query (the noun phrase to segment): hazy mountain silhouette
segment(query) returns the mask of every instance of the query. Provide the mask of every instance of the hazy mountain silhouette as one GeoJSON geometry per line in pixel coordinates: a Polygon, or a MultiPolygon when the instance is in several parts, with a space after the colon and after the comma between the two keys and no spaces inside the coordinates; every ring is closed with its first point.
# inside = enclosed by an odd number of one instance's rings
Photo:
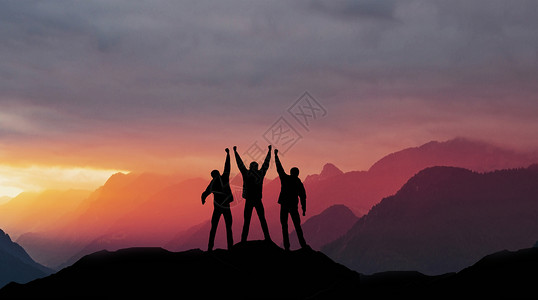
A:
{"type": "Polygon", "coordinates": [[[82,202],[90,195],[91,191],[79,190],[70,190],[64,191],[48,190],[40,193],[26,192],[22,193],[6,202],[0,205],[0,228],[2,228],[15,237],[27,232],[36,232],[53,229],[55,227],[64,225],[67,221],[68,215],[73,213],[82,202]]]}
{"type": "MultiPolygon", "coordinates": [[[[207,184],[206,180],[196,178],[183,181],[165,188],[150,197],[140,205],[128,212],[114,223],[104,232],[86,245],[59,266],[61,268],[72,264],[85,255],[101,250],[107,250],[111,251],[123,248],[134,247],[160,247],[165,245],[175,236],[179,230],[185,230],[188,225],[206,217],[208,211],[198,202],[189,199],[198,199],[201,192],[207,184]]],[[[207,244],[207,235],[209,231],[203,232],[204,244],[207,244]]],[[[201,247],[199,244],[194,247],[184,248],[184,250],[201,247]]]]}
{"type": "MultiPolygon", "coordinates": [[[[333,205],[325,210],[320,214],[307,219],[302,226],[305,237],[308,237],[308,244],[314,249],[321,249],[321,247],[335,240],[347,232],[355,223],[358,219],[349,208],[343,205],[333,205]]],[[[300,247],[295,230],[290,233],[290,241],[291,249],[296,249],[300,247]]]]}
{"type": "Polygon", "coordinates": [[[97,190],[88,200],[80,215],[73,223],[68,226],[72,229],[67,231],[67,235],[72,236],[83,237],[91,240],[101,235],[110,227],[121,218],[137,207],[145,202],[152,196],[164,189],[178,182],[178,177],[165,175],[148,173],[136,174],[123,174],[119,173],[112,176],[103,187],[97,190]]]}
{"type": "Polygon", "coordinates": [[[532,245],[538,235],[538,164],[525,169],[504,170],[481,174],[464,169],[449,167],[436,167],[425,169],[412,178],[393,196],[385,198],[366,215],[359,219],[350,231],[336,241],[324,247],[323,251],[347,266],[365,273],[372,273],[390,270],[415,270],[428,274],[438,274],[460,270],[486,254],[505,249],[521,249],[532,245]]]}
{"type": "Polygon", "coordinates": [[[64,269],[52,276],[37,280],[25,285],[11,284],[0,290],[0,297],[79,298],[101,298],[102,296],[123,298],[134,297],[169,298],[193,297],[201,299],[216,298],[228,299],[265,298],[275,299],[286,298],[293,299],[341,297],[343,293],[350,290],[349,286],[357,288],[359,274],[332,261],[322,253],[310,250],[302,250],[287,252],[272,243],[263,241],[252,241],[235,245],[230,252],[219,249],[209,252],[203,252],[199,249],[182,252],[169,252],[161,248],[134,248],[119,250],[115,252],[102,251],[86,256],[71,266],[64,269]]]}
{"type": "MultiPolygon", "coordinates": [[[[330,172],[334,175],[324,180],[305,180],[305,187],[312,204],[309,208],[311,213],[317,214],[327,207],[328,198],[331,204],[343,204],[349,207],[356,215],[361,216],[369,211],[372,206],[378,203],[383,198],[395,194],[407,180],[420,171],[426,168],[436,166],[445,166],[460,167],[480,172],[500,169],[525,167],[538,162],[538,156],[534,153],[519,153],[482,142],[474,141],[461,138],[458,138],[444,142],[433,141],[418,147],[409,148],[387,155],[374,164],[368,171],[353,171],[338,175],[337,172],[330,172]],[[322,203],[324,207],[319,207],[322,203]]],[[[315,176],[311,179],[319,178],[322,176],[315,176]]]]}
{"type": "MultiPolygon", "coordinates": [[[[111,176],[104,185],[95,191],[79,205],[64,224],[47,231],[31,232],[21,235],[17,240],[38,262],[50,267],[55,268],[82,250],[90,243],[108,233],[109,229],[124,216],[145,202],[152,196],[165,188],[177,183],[178,176],[171,176],[147,173],[137,174],[126,174],[118,173],[111,176]]],[[[115,236],[121,236],[120,232],[115,236]]]]}
{"type": "Polygon", "coordinates": [[[25,283],[38,278],[46,276],[52,273],[53,271],[35,262],[26,252],[21,246],[16,243],[12,242],[11,238],[2,230],[0,230],[0,288],[12,281],[21,283],[25,283]]]}
{"type": "MultiPolygon", "coordinates": [[[[54,207],[35,211],[28,223],[18,220],[24,216],[14,213],[4,214],[13,220],[11,229],[18,234],[23,233],[17,240],[38,262],[55,268],[71,257],[77,258],[91,250],[97,250],[96,245],[107,245],[112,249],[135,246],[163,246],[192,227],[209,219],[210,213],[199,202],[198,180],[201,184],[206,179],[191,179],[190,185],[180,177],[147,173],[139,174],[124,174],[119,173],[110,177],[108,181],[84,200],[73,210],[64,206],[54,207]],[[41,220],[48,220],[48,216],[62,216],[54,226],[37,226],[41,220]],[[69,211],[63,215],[60,211],[69,211]]],[[[419,147],[406,149],[386,156],[366,171],[354,171],[343,173],[332,164],[326,164],[320,173],[309,176],[303,175],[308,198],[308,209],[306,218],[319,214],[332,205],[343,204],[350,208],[357,216],[361,216],[382,199],[397,192],[408,179],[424,168],[439,165],[466,167],[475,170],[488,170],[504,167],[522,167],[538,160],[534,155],[517,153],[483,143],[460,139],[445,142],[432,142],[419,147]]],[[[277,244],[281,242],[278,199],[281,184],[277,178],[264,183],[263,200],[269,231],[277,244]]],[[[239,190],[232,208],[233,218],[241,220],[244,203],[239,190]]],[[[249,238],[258,239],[263,236],[257,219],[253,218],[249,238]]],[[[235,176],[230,182],[235,187],[242,187],[241,176],[235,176]]],[[[267,177],[276,177],[276,170],[272,161],[267,177]]],[[[233,222],[234,233],[241,232],[236,226],[243,223],[233,222]]],[[[202,232],[203,239],[207,239],[207,232],[202,232]]],[[[0,209],[0,224],[4,221],[0,209]]],[[[223,234],[218,232],[217,240],[223,234]]],[[[307,241],[312,238],[305,234],[307,241]]]]}

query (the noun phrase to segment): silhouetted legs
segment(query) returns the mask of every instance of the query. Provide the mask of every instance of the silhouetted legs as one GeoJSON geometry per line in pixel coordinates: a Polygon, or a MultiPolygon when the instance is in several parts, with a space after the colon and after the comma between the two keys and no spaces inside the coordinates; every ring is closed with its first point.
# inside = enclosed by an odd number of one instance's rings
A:
{"type": "Polygon", "coordinates": [[[221,215],[223,215],[225,223],[226,228],[227,240],[227,245],[228,249],[231,249],[233,245],[232,221],[232,217],[230,208],[224,208],[215,206],[212,217],[211,222],[211,227],[208,246],[208,251],[211,251],[213,249],[216,232],[219,221],[221,215]]]}
{"type": "Polygon", "coordinates": [[[242,232],[241,241],[243,242],[247,241],[249,230],[250,223],[253,209],[255,208],[260,221],[265,240],[271,240],[269,233],[268,226],[265,217],[264,208],[260,198],[255,200],[245,200],[244,219],[244,224],[242,232]]]}
{"type": "Polygon", "coordinates": [[[283,242],[285,250],[289,250],[290,246],[289,236],[288,229],[288,214],[290,215],[295,228],[296,233],[301,247],[307,247],[307,245],[303,235],[298,208],[289,208],[281,205],[280,215],[280,219],[282,227],[283,238],[283,242]]]}

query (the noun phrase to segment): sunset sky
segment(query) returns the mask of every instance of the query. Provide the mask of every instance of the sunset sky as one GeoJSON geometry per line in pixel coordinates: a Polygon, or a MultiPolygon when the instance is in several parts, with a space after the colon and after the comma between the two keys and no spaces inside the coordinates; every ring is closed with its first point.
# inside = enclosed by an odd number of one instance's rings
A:
{"type": "MultiPolygon", "coordinates": [[[[389,153],[430,141],[464,137],[482,140],[521,150],[538,150],[538,1],[433,1],[393,0],[203,1],[156,0],[152,1],[113,0],[82,1],[66,0],[31,1],[0,0],[0,196],[13,196],[24,190],[83,188],[96,189],[114,172],[159,172],[208,177],[211,169],[223,167],[225,147],[237,145],[242,154],[255,144],[266,150],[269,138],[278,148],[287,150],[282,159],[284,167],[299,166],[303,174],[318,173],[325,162],[333,162],[344,171],[368,169],[376,160],[389,153]]],[[[277,176],[273,169],[267,177],[277,176]]]]}

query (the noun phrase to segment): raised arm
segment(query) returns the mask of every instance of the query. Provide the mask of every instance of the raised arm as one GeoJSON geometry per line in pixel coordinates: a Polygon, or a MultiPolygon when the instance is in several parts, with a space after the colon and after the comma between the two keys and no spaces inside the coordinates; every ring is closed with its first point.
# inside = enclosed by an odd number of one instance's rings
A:
{"type": "Polygon", "coordinates": [[[278,155],[278,149],[276,149],[274,150],[275,154],[275,160],[277,172],[280,175],[278,176],[282,176],[286,175],[286,174],[283,168],[279,158],[278,155]]]}
{"type": "Polygon", "coordinates": [[[303,213],[303,216],[305,216],[306,210],[306,192],[303,184],[301,183],[303,182],[299,182],[299,196],[302,209],[303,213]]]}
{"type": "Polygon", "coordinates": [[[225,163],[224,170],[222,175],[225,176],[229,176],[231,167],[230,166],[230,158],[229,149],[227,148],[225,149],[226,153],[226,158],[225,163]]]}
{"type": "Polygon", "coordinates": [[[246,172],[247,172],[247,170],[242,160],[237,151],[237,147],[235,145],[233,148],[236,160],[237,165],[239,169],[242,174],[246,172]]]}
{"type": "Polygon", "coordinates": [[[265,159],[263,164],[262,165],[261,170],[264,175],[267,171],[269,167],[271,155],[271,151],[272,147],[270,144],[268,147],[268,151],[265,159]]]}

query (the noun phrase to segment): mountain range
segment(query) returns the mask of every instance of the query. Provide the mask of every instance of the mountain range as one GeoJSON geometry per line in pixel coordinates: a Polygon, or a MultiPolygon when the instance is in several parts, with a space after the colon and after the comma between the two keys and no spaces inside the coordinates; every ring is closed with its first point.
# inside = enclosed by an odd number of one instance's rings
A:
{"type": "Polygon", "coordinates": [[[35,262],[26,252],[21,246],[11,240],[10,236],[6,234],[3,230],[0,230],[0,288],[12,281],[20,283],[25,283],[38,278],[46,276],[52,273],[53,271],[35,262]]]}
{"type": "MultiPolygon", "coordinates": [[[[192,248],[205,248],[208,232],[208,222],[212,213],[211,200],[203,207],[200,202],[200,195],[210,179],[193,178],[186,180],[178,176],[146,173],[119,174],[114,175],[100,188],[92,192],[83,192],[69,201],[59,201],[60,205],[53,205],[60,196],[44,193],[37,195],[21,195],[0,206],[0,228],[4,228],[17,237],[16,241],[24,247],[38,262],[53,268],[61,268],[85,255],[101,249],[114,250],[132,246],[162,247],[174,244],[174,240],[183,242],[184,246],[175,246],[174,250],[186,250],[192,248]],[[18,214],[10,207],[17,203],[21,206],[32,207],[38,198],[43,207],[33,211],[31,215],[18,214]]],[[[345,205],[357,216],[362,216],[383,198],[394,194],[414,175],[425,168],[435,166],[450,166],[463,167],[475,171],[490,171],[495,169],[527,166],[538,161],[538,156],[532,153],[519,153],[484,143],[462,139],[455,139],[444,142],[431,142],[415,148],[410,148],[390,154],[378,161],[367,171],[343,172],[331,164],[325,164],[320,174],[305,176],[304,181],[308,197],[307,217],[301,217],[305,225],[309,218],[320,214],[330,207],[337,204],[345,205]]],[[[264,187],[264,204],[270,233],[275,242],[280,243],[281,233],[277,200],[280,189],[280,181],[276,178],[266,180],[264,187]]],[[[234,234],[237,242],[241,231],[244,200],[240,197],[241,175],[232,177],[235,196],[232,209],[234,234]]],[[[257,219],[254,213],[249,239],[258,239],[263,236],[257,219]]],[[[335,239],[344,232],[334,232],[332,236],[327,236],[319,241],[335,239]]],[[[317,235],[311,236],[306,235],[307,240],[317,243],[317,235]]],[[[272,162],[267,178],[275,174],[272,162]]],[[[216,240],[221,239],[224,235],[220,230],[216,240]]],[[[283,160],[284,165],[291,163],[283,160]]]]}
{"type": "Polygon", "coordinates": [[[322,251],[337,261],[351,268],[366,273],[373,273],[391,270],[413,270],[428,274],[439,274],[458,271],[487,254],[505,249],[513,250],[531,247],[538,238],[538,165],[533,165],[527,168],[513,169],[482,173],[454,167],[434,167],[423,170],[409,180],[395,195],[385,198],[366,215],[360,218],[345,235],[324,247],[322,251]]]}

